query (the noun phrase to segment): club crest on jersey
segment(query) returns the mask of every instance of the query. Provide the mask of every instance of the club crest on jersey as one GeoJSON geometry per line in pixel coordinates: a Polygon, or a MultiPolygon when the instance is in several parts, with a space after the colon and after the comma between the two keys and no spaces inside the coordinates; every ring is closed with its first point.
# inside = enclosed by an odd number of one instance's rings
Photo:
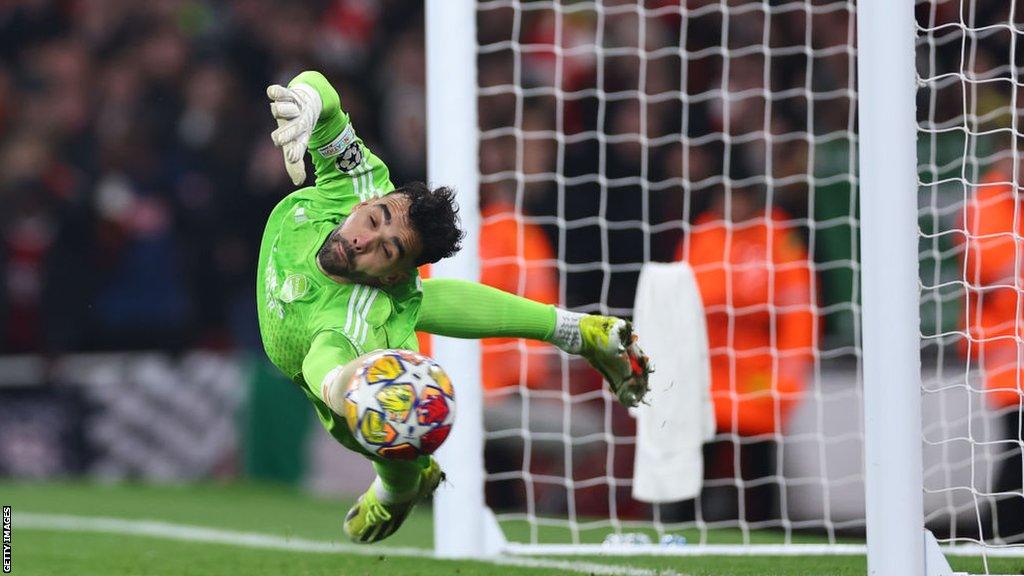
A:
{"type": "Polygon", "coordinates": [[[363,156],[361,148],[358,142],[353,142],[339,154],[335,161],[336,166],[339,170],[347,173],[352,171],[358,167],[362,162],[363,156]]]}
{"type": "Polygon", "coordinates": [[[309,291],[309,280],[306,276],[299,274],[292,274],[286,278],[278,296],[280,300],[286,303],[290,303],[303,297],[309,291]]]}

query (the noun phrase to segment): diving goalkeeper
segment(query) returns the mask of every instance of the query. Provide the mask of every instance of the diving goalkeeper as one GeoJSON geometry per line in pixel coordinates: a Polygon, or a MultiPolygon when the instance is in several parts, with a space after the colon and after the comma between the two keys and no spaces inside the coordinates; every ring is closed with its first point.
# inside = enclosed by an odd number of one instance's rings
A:
{"type": "Polygon", "coordinates": [[[390,181],[388,167],[361,142],[340,103],[339,96],[322,74],[306,70],[284,87],[273,84],[267,91],[278,127],[271,135],[275,145],[283,149],[287,171],[296,186],[305,182],[304,154],[309,150],[315,169],[315,185],[292,192],[276,206],[269,217],[261,243],[257,275],[257,303],[261,336],[269,359],[307,395],[324,427],[338,442],[370,459],[378,476],[345,517],[344,531],[354,542],[373,543],[394,534],[415,504],[432,493],[444,476],[433,457],[410,461],[387,460],[367,453],[350,433],[342,415],[345,386],[366,354],[385,348],[417,349],[416,330],[459,338],[518,337],[549,341],[569,353],[580,354],[602,373],[623,405],[634,406],[647,391],[647,360],[635,343],[630,324],[622,319],[569,312],[468,281],[418,278],[417,267],[456,254],[462,238],[453,191],[443,187],[432,190],[418,181],[396,188],[390,181]]]}

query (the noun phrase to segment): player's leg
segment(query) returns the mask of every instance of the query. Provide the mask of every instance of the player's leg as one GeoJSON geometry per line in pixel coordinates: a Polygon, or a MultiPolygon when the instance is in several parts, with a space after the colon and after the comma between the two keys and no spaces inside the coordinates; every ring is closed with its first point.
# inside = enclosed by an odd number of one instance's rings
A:
{"type": "Polygon", "coordinates": [[[346,515],[343,531],[354,541],[360,543],[374,543],[386,538],[398,530],[415,506],[433,493],[445,476],[433,457],[422,457],[414,461],[400,461],[371,458],[377,477],[368,489],[346,515]]]}
{"type": "Polygon", "coordinates": [[[414,497],[418,491],[421,483],[422,470],[427,466],[424,458],[424,462],[417,461],[373,461],[372,464],[377,476],[372,486],[379,500],[389,502],[408,501],[414,497]]]}
{"type": "Polygon", "coordinates": [[[338,380],[344,378],[344,370],[338,370],[359,356],[343,335],[331,332],[324,332],[316,336],[303,363],[302,375],[294,380],[312,403],[323,426],[339,443],[371,460],[378,475],[374,482],[346,515],[343,527],[346,534],[357,542],[376,542],[392,534],[402,523],[415,504],[431,494],[442,478],[440,468],[429,458],[421,458],[416,461],[390,461],[370,453],[360,444],[351,432],[344,416],[331,409],[323,395],[340,386],[338,380]]]}
{"type": "Polygon", "coordinates": [[[391,535],[400,527],[416,504],[430,496],[444,478],[440,467],[433,458],[424,456],[412,461],[386,460],[365,450],[351,433],[343,418],[332,411],[322,402],[311,397],[325,428],[338,442],[347,448],[362,455],[371,461],[377,476],[368,488],[346,514],[343,526],[344,533],[352,540],[359,543],[375,543],[391,535]]]}
{"type": "MultiPolygon", "coordinates": [[[[445,476],[439,465],[432,457],[422,456],[413,461],[385,459],[362,451],[371,461],[377,476],[371,485],[346,515],[343,531],[354,541],[360,543],[373,543],[386,538],[398,530],[415,506],[420,502],[431,496],[445,476]]],[[[415,334],[411,335],[397,347],[417,351],[418,345],[415,334]]],[[[343,432],[348,433],[347,426],[343,432]]]]}
{"type": "Polygon", "coordinates": [[[344,532],[352,540],[359,543],[372,543],[382,540],[397,531],[415,505],[432,495],[444,477],[440,467],[433,458],[424,456],[412,461],[386,460],[370,453],[363,448],[351,433],[343,418],[332,411],[321,401],[308,393],[325,428],[340,444],[370,460],[377,474],[376,478],[347,513],[343,525],[344,532]]]}
{"type": "Polygon", "coordinates": [[[533,301],[478,283],[452,279],[431,279],[423,281],[423,299],[416,329],[434,334],[460,338],[515,337],[547,341],[570,353],[581,355],[603,375],[622,403],[628,406],[635,406],[647,392],[649,368],[648,359],[636,344],[631,323],[614,317],[576,313],[533,301]]]}

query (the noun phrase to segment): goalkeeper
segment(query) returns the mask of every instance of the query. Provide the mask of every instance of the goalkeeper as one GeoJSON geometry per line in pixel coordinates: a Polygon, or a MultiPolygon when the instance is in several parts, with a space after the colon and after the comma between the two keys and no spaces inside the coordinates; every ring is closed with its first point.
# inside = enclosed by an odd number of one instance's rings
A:
{"type": "Polygon", "coordinates": [[[286,197],[271,212],[262,239],[257,272],[257,308],[262,339],[269,359],[307,395],[327,431],[344,446],[370,458],[378,476],[345,517],[344,532],[356,542],[376,542],[394,533],[417,502],[430,495],[444,477],[437,463],[428,456],[415,461],[387,460],[367,453],[350,433],[342,415],[343,387],[367,353],[384,348],[417,349],[416,330],[460,338],[519,337],[548,341],[571,353],[582,355],[603,374],[623,405],[634,406],[647,391],[647,360],[634,342],[630,324],[620,319],[574,313],[537,303],[473,282],[439,279],[420,281],[416,267],[455,254],[464,234],[459,228],[454,193],[448,188],[429,189],[423,182],[395,188],[384,163],[363,144],[340,105],[339,96],[322,74],[308,70],[295,77],[287,87],[272,85],[267,91],[278,127],[271,135],[275,145],[283,149],[287,171],[296,186],[305,181],[304,155],[308,148],[315,168],[315,185],[299,189],[286,197]]]}

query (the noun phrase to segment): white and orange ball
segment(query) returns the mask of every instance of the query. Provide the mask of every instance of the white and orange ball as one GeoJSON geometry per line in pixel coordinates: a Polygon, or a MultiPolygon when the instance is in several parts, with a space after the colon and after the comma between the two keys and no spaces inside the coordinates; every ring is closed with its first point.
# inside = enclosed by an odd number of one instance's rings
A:
{"type": "Polygon", "coordinates": [[[360,444],[371,453],[390,459],[409,460],[433,453],[448,437],[455,418],[454,391],[449,377],[437,363],[427,356],[407,350],[390,349],[378,351],[366,358],[349,383],[345,398],[345,418],[350,430],[360,444]]]}

